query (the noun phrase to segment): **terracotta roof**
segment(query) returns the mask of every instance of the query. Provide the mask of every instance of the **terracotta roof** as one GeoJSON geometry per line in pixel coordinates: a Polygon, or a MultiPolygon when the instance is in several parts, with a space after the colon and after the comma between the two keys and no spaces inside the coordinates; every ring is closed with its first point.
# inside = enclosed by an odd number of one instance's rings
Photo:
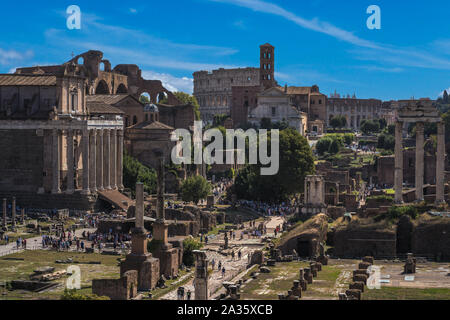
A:
{"type": "MultiPolygon", "coordinates": [[[[311,93],[311,87],[297,87],[291,86],[287,88],[287,93],[290,94],[307,94],[311,93]]],[[[283,87],[279,87],[279,89],[284,91],[285,88],[283,87]]]]}
{"type": "Polygon", "coordinates": [[[152,122],[146,121],[148,122],[142,122],[132,126],[129,128],[127,129],[134,129],[153,130],[172,130],[170,131],[176,130],[172,127],[157,121],[152,122]]]}
{"type": "Polygon", "coordinates": [[[125,94],[118,94],[116,95],[90,95],[86,96],[86,100],[87,102],[96,103],[101,103],[111,105],[113,105],[117,103],[130,96],[131,95],[125,94]]]}
{"type": "Polygon", "coordinates": [[[57,77],[53,75],[29,75],[7,74],[0,74],[0,86],[56,86],[57,77]]]}
{"type": "Polygon", "coordinates": [[[125,113],[121,110],[115,107],[108,104],[103,103],[91,102],[87,101],[87,108],[89,113],[92,114],[123,114],[125,113]]]}

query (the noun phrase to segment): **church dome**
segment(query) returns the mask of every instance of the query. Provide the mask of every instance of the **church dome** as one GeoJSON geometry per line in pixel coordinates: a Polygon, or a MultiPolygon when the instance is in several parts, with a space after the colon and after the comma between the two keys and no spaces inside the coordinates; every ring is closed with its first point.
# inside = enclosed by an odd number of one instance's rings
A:
{"type": "Polygon", "coordinates": [[[144,106],[144,112],[147,112],[158,113],[159,111],[158,107],[154,104],[153,103],[149,103],[144,106]]]}

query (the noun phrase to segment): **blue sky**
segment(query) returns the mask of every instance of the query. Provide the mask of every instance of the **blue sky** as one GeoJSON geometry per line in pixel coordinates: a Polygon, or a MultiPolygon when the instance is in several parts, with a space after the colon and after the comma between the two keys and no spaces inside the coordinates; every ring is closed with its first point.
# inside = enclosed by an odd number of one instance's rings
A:
{"type": "Polygon", "coordinates": [[[148,1],[86,1],[82,0],[60,1],[4,1],[0,15],[0,25],[3,31],[0,40],[0,72],[7,73],[21,66],[59,64],[70,59],[72,52],[78,54],[91,49],[102,50],[113,65],[121,63],[134,63],[139,65],[148,79],[161,79],[168,88],[190,92],[192,88],[192,72],[199,70],[209,70],[220,67],[235,67],[258,66],[259,45],[268,42],[276,47],[276,78],[280,84],[307,86],[318,84],[322,93],[356,94],[359,98],[400,99],[427,97],[436,98],[444,89],[450,87],[450,4],[448,0],[411,1],[375,0],[183,0],[148,1]],[[82,30],[67,30],[65,9],[72,4],[78,5],[82,12],[82,30]],[[381,8],[382,30],[369,30],[366,25],[368,5],[376,4],[381,8]]]}

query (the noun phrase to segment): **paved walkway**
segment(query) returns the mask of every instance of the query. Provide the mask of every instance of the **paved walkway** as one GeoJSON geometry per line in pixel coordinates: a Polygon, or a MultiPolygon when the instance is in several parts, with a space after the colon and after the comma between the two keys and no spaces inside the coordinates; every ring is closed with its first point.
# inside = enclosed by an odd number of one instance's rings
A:
{"type": "MultiPolygon", "coordinates": [[[[249,256],[253,251],[263,247],[264,245],[259,238],[257,239],[249,239],[245,236],[243,240],[240,240],[240,234],[242,230],[236,231],[236,240],[229,240],[230,249],[235,251],[236,255],[234,260],[229,256],[226,257],[218,252],[220,245],[223,245],[224,241],[224,235],[222,234],[218,235],[207,245],[204,248],[211,265],[213,258],[215,262],[215,267],[209,281],[209,293],[210,297],[215,296],[217,291],[223,288],[222,283],[231,281],[240,275],[245,271],[248,264],[249,256]],[[222,277],[222,273],[218,269],[218,264],[220,260],[225,267],[226,271],[225,277],[222,277]],[[237,253],[240,249],[242,256],[240,260],[237,257],[237,253]]],[[[284,223],[284,218],[280,217],[271,217],[267,223],[268,233],[276,228],[284,223]]],[[[177,300],[177,287],[176,289],[163,296],[162,300],[177,300]]],[[[192,299],[194,299],[195,291],[193,284],[193,279],[183,286],[186,292],[190,290],[192,294],[192,299]]],[[[244,225],[249,228],[249,223],[244,225]]]]}

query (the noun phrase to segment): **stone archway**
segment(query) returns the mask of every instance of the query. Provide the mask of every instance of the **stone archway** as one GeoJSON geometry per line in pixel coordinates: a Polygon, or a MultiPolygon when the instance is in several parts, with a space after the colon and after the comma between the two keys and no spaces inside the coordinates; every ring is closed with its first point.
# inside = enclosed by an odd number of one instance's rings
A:
{"type": "Polygon", "coordinates": [[[128,89],[127,88],[124,84],[120,84],[117,89],[116,92],[116,94],[126,94],[128,93],[128,89]]]}
{"type": "Polygon", "coordinates": [[[95,92],[95,94],[110,94],[110,90],[107,83],[103,80],[101,80],[97,85],[95,92]]]}

